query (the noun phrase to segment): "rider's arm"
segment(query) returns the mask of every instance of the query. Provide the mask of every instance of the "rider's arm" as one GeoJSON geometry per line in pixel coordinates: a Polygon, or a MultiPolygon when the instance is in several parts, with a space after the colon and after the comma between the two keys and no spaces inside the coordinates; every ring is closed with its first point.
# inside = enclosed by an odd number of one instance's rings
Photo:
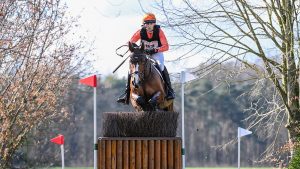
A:
{"type": "Polygon", "coordinates": [[[140,32],[140,30],[138,30],[132,37],[130,40],[131,43],[136,43],[137,41],[141,39],[140,32]]]}
{"type": "Polygon", "coordinates": [[[163,31],[160,29],[159,34],[159,36],[161,43],[162,46],[158,48],[158,52],[163,52],[168,50],[169,48],[168,42],[163,31]]]}

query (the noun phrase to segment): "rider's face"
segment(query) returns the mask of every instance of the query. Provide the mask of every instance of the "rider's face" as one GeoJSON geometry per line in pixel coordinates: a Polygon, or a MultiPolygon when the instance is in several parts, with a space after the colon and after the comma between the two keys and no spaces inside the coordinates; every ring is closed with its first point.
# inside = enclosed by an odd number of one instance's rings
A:
{"type": "Polygon", "coordinates": [[[144,25],[147,31],[153,31],[153,30],[155,23],[145,23],[144,25]]]}

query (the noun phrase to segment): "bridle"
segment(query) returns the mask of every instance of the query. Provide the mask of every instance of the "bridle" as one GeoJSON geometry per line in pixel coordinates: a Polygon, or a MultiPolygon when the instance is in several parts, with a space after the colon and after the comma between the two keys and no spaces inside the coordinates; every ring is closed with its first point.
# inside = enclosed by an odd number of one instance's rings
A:
{"type": "Polygon", "coordinates": [[[142,85],[149,80],[151,80],[153,75],[152,74],[152,63],[148,63],[150,62],[154,62],[155,61],[148,56],[149,55],[143,54],[134,54],[134,52],[130,58],[130,63],[135,65],[135,70],[131,73],[130,74],[131,77],[133,77],[133,85],[137,88],[140,86],[138,85],[142,85]],[[140,67],[139,63],[143,63],[144,65],[144,69],[143,71],[139,71],[139,67],[140,67]],[[150,70],[147,73],[146,75],[146,70],[150,70]]]}

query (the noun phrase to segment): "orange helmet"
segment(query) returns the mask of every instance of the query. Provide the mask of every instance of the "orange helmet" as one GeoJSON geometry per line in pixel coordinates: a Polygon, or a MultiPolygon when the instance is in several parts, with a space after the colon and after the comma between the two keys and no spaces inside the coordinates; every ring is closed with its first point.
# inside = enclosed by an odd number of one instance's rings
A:
{"type": "Polygon", "coordinates": [[[146,13],[143,18],[143,22],[144,24],[147,23],[155,23],[156,22],[156,18],[154,14],[152,13],[146,13]]]}

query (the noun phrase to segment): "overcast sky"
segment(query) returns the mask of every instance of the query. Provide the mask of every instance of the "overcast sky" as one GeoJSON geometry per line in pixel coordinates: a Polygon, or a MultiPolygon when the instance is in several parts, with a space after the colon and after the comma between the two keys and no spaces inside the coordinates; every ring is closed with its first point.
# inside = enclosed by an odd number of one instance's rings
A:
{"type": "MultiPolygon", "coordinates": [[[[85,36],[89,42],[94,40],[95,56],[91,59],[95,59],[94,66],[99,73],[104,75],[111,74],[113,71],[124,59],[116,55],[115,52],[116,48],[128,42],[131,37],[140,27],[142,22],[142,18],[144,14],[138,0],[84,0],[86,1],[78,0],[65,0],[68,7],[68,12],[73,16],[80,16],[79,22],[80,28],[76,33],[77,38],[81,35],[85,36]]],[[[166,65],[170,72],[175,73],[186,67],[196,66],[196,62],[197,58],[196,59],[173,62],[168,62],[166,65]]],[[[155,13],[155,9],[153,8],[155,1],[144,0],[140,0],[142,7],[147,11],[155,13]]],[[[178,50],[176,53],[171,50],[164,53],[166,61],[170,61],[175,60],[178,55],[178,50]]],[[[128,61],[115,73],[120,77],[127,76],[128,66],[128,61]]],[[[167,30],[164,30],[167,37],[172,33],[167,30]]],[[[169,43],[171,43],[169,38],[169,43]]]]}

